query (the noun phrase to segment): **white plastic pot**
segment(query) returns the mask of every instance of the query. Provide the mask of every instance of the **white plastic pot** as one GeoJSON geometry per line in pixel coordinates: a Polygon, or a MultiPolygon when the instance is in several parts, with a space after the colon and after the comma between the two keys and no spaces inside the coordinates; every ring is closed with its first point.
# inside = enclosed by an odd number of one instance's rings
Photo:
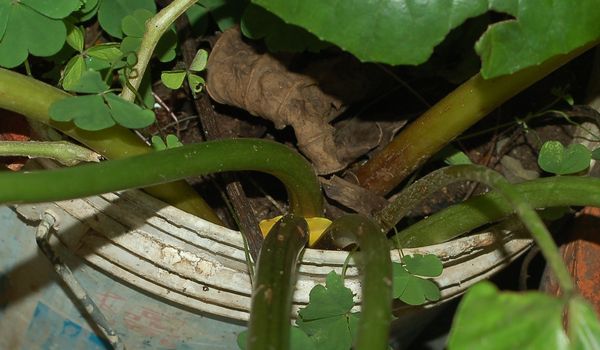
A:
{"type": "MultiPolygon", "coordinates": [[[[215,225],[170,206],[140,191],[129,191],[47,204],[19,205],[16,210],[28,220],[37,220],[48,210],[57,220],[57,236],[60,242],[88,262],[115,278],[123,280],[157,296],[199,311],[236,320],[247,320],[249,316],[251,288],[242,238],[239,232],[215,225]]],[[[425,306],[430,307],[460,295],[471,285],[496,273],[525,251],[532,243],[531,239],[505,234],[486,233],[432,246],[403,250],[403,254],[435,254],[444,262],[444,272],[435,281],[441,289],[442,300],[425,306]]],[[[307,249],[303,255],[294,301],[295,310],[307,303],[310,290],[316,283],[322,283],[329,272],[335,270],[340,273],[348,253],[341,251],[330,251],[307,249]]],[[[351,263],[347,273],[347,285],[356,295],[356,301],[360,303],[360,280],[356,267],[351,263]]],[[[392,260],[399,261],[399,253],[392,251],[392,260]]]]}

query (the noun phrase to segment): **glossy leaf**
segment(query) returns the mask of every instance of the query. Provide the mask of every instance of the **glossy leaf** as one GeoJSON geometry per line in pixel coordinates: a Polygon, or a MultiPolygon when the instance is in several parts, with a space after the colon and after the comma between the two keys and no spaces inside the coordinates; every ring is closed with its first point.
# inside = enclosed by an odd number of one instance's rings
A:
{"type": "Polygon", "coordinates": [[[569,348],[569,342],[562,326],[563,301],[538,292],[510,293],[511,292],[500,293],[490,282],[482,282],[469,289],[459,306],[449,338],[449,349],[507,350],[520,349],[547,349],[560,350],[569,348]]]}
{"type": "Polygon", "coordinates": [[[187,73],[185,70],[177,70],[173,71],[165,71],[161,73],[161,80],[163,84],[170,89],[179,89],[182,85],[187,73]]]}
{"type": "Polygon", "coordinates": [[[100,95],[87,95],[85,96],[75,96],[59,100],[51,105],[49,112],[50,118],[55,121],[62,122],[72,121],[79,128],[90,131],[95,131],[105,129],[115,125],[115,123],[103,99],[100,95]]]}
{"type": "Polygon", "coordinates": [[[304,28],[293,25],[287,24],[278,17],[259,6],[251,4],[246,8],[241,20],[241,29],[244,35],[253,39],[265,39],[266,46],[272,51],[301,52],[306,50],[313,51],[318,51],[329,46],[329,44],[320,40],[315,36],[304,29],[304,28]]]}
{"type": "Polygon", "coordinates": [[[152,124],[155,119],[154,113],[150,110],[141,108],[133,103],[126,101],[123,99],[112,93],[108,93],[103,95],[110,109],[110,113],[115,121],[122,126],[133,129],[146,127],[152,124]]]}
{"type": "Polygon", "coordinates": [[[515,16],[516,20],[506,20],[490,26],[477,43],[476,49],[482,59],[482,75],[487,78],[511,73],[526,67],[538,64],[552,56],[570,51],[600,37],[600,13],[597,0],[567,1],[526,0],[516,1],[477,0],[437,0],[423,1],[401,0],[366,1],[352,0],[345,1],[327,0],[252,0],[257,4],[278,15],[286,22],[304,27],[321,39],[335,44],[364,61],[381,62],[394,65],[405,64],[415,65],[425,62],[431,55],[435,46],[440,43],[449,32],[469,18],[478,16],[490,10],[515,16]]]}
{"type": "Polygon", "coordinates": [[[0,24],[0,30],[4,29],[4,34],[0,42],[0,66],[11,68],[18,66],[25,61],[29,54],[45,57],[51,56],[59,52],[66,40],[66,27],[62,20],[50,18],[22,3],[9,0],[0,0],[0,11],[4,14],[0,15],[0,20],[5,22],[0,24]]]}
{"type": "Polygon", "coordinates": [[[102,0],[98,12],[98,19],[101,26],[104,30],[112,36],[118,38],[122,38],[123,34],[121,25],[123,19],[127,16],[132,14],[137,10],[144,9],[149,11],[153,14],[156,13],[156,8],[155,1],[151,0],[102,0]]]}
{"type": "Polygon", "coordinates": [[[538,164],[542,170],[559,175],[563,175],[576,173],[586,169],[589,167],[591,159],[591,152],[584,146],[580,144],[572,144],[565,148],[559,141],[548,141],[543,144],[538,157],[538,164]]]}

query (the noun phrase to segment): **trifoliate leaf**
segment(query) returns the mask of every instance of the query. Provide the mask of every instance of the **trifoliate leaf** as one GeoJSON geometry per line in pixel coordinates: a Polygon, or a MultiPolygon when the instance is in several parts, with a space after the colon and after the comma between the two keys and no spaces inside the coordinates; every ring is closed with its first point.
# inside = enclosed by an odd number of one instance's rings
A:
{"type": "Polygon", "coordinates": [[[190,25],[192,34],[197,37],[203,36],[205,34],[208,27],[209,19],[209,10],[205,7],[197,3],[189,8],[186,12],[190,25]]]}
{"type": "Polygon", "coordinates": [[[151,145],[154,150],[159,151],[165,150],[167,147],[165,143],[161,137],[157,135],[151,137],[151,145]]]}
{"type": "Polygon", "coordinates": [[[168,134],[165,139],[166,141],[166,146],[168,149],[175,148],[183,146],[183,145],[176,135],[172,134],[168,134]]]}
{"type": "Polygon", "coordinates": [[[49,111],[50,118],[54,121],[63,122],[73,121],[76,126],[84,130],[95,131],[105,129],[114,125],[115,123],[103,99],[100,95],[87,95],[85,96],[74,96],[59,100],[52,104],[49,111]]]}
{"type": "Polygon", "coordinates": [[[69,87],[69,89],[65,88],[67,90],[79,93],[100,93],[105,91],[109,89],[109,87],[104,81],[101,76],[99,72],[91,70],[86,70],[80,77],[76,82],[69,87]]]}
{"type": "Polygon", "coordinates": [[[304,29],[304,28],[288,24],[275,15],[261,7],[250,3],[246,8],[241,20],[241,29],[243,34],[248,37],[254,39],[264,39],[267,46],[271,51],[300,52],[307,50],[317,52],[331,45],[320,40],[315,36],[304,29]]]}
{"type": "Polygon", "coordinates": [[[163,84],[170,89],[179,89],[182,85],[187,73],[185,70],[176,70],[172,71],[165,71],[161,73],[161,80],[163,84]]]}
{"type": "Polygon", "coordinates": [[[443,269],[443,265],[439,258],[435,255],[431,254],[424,255],[417,254],[413,255],[407,255],[402,258],[402,262],[406,270],[410,273],[414,275],[428,277],[436,277],[441,274],[443,269]]]}
{"type": "Polygon", "coordinates": [[[122,53],[119,49],[119,43],[104,43],[102,44],[96,45],[86,50],[86,54],[89,56],[107,61],[112,62],[121,58],[122,53]]]}
{"type": "Polygon", "coordinates": [[[429,301],[436,301],[440,299],[441,295],[438,286],[431,281],[414,275],[408,272],[402,264],[397,263],[393,263],[393,274],[392,278],[393,282],[393,297],[399,299],[405,303],[411,305],[421,305],[429,301]]]}
{"type": "Polygon", "coordinates": [[[79,80],[83,74],[87,69],[86,64],[84,58],[80,55],[76,55],[69,60],[66,65],[63,74],[62,83],[63,89],[69,91],[73,91],[73,87],[79,80]]]}
{"type": "Polygon", "coordinates": [[[20,0],[19,2],[28,6],[38,12],[50,18],[57,19],[61,19],[66,17],[72,13],[80,8],[81,4],[80,0],[20,0]]]}
{"type": "Polygon", "coordinates": [[[176,135],[170,134],[169,134],[165,137],[166,142],[159,136],[158,135],[152,136],[151,140],[151,144],[154,149],[158,151],[173,148],[179,147],[183,146],[183,145],[176,135]]]}
{"type": "Polygon", "coordinates": [[[112,36],[118,38],[123,38],[122,26],[122,20],[127,16],[132,14],[137,10],[144,9],[149,11],[154,15],[156,12],[155,0],[102,0],[98,12],[98,20],[103,29],[112,36]]]}
{"type": "Polygon", "coordinates": [[[562,350],[571,349],[568,339],[563,329],[563,315],[564,301],[539,292],[524,292],[518,293],[500,292],[489,282],[481,282],[469,289],[462,301],[455,316],[449,340],[449,349],[507,350],[518,349],[551,349],[562,350]]]}
{"type": "Polygon", "coordinates": [[[202,49],[198,50],[195,56],[190,65],[189,70],[197,72],[203,71],[205,69],[207,62],[208,57],[208,53],[205,49],[202,49]]]}
{"type": "MultiPolygon", "coordinates": [[[[62,20],[50,18],[33,9],[22,2],[18,2],[10,0],[0,0],[0,10],[3,14],[0,17],[5,22],[0,24],[0,30],[4,29],[4,34],[0,42],[0,66],[11,68],[18,66],[25,61],[29,54],[45,57],[53,55],[60,51],[66,39],[66,27],[62,20]]],[[[58,3],[61,7],[63,2],[59,1],[58,3]]]]}
{"type": "Polygon", "coordinates": [[[194,95],[202,91],[202,89],[205,83],[204,79],[201,77],[192,73],[188,73],[187,77],[188,79],[188,83],[194,95]]]}
{"type": "Polygon", "coordinates": [[[94,16],[95,16],[99,8],[99,0],[85,0],[84,2],[83,0],[83,5],[78,11],[74,13],[74,17],[78,19],[79,21],[80,22],[84,22],[89,20],[94,16]]]}
{"type": "Polygon", "coordinates": [[[152,124],[155,119],[155,115],[151,110],[143,109],[133,103],[126,101],[123,99],[112,93],[108,93],[103,95],[110,109],[110,113],[115,121],[122,126],[133,129],[146,127],[152,124]]]}
{"type": "Polygon", "coordinates": [[[579,172],[588,168],[591,160],[591,152],[584,146],[580,144],[571,144],[566,148],[558,141],[548,141],[543,144],[538,157],[538,164],[542,170],[559,175],[565,175],[579,172]]]}
{"type": "Polygon", "coordinates": [[[341,276],[332,271],[326,276],[326,285],[316,285],[311,291],[309,295],[309,304],[304,308],[299,311],[299,316],[305,321],[319,319],[334,316],[344,315],[350,311],[354,304],[352,291],[344,286],[341,276]]]}

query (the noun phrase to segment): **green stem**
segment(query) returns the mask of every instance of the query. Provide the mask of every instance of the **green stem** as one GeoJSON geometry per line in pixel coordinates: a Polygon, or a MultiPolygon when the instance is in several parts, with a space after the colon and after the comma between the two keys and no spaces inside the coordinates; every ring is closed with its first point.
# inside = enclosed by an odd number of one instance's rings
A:
{"type": "Polygon", "coordinates": [[[197,2],[197,0],[175,0],[160,11],[153,17],[146,22],[146,29],[137,53],[137,62],[133,68],[129,77],[129,83],[124,86],[121,97],[128,101],[133,102],[136,96],[135,93],[140,85],[149,62],[157,44],[163,35],[180,15],[197,2]]]}
{"type": "Polygon", "coordinates": [[[322,199],[318,180],[311,166],[299,155],[287,147],[271,141],[248,139],[230,139],[194,144],[119,160],[113,160],[95,164],[88,164],[71,168],[25,173],[0,173],[0,203],[15,202],[38,202],[53,201],[84,197],[102,193],[156,185],[193,176],[229,171],[260,171],[273,175],[282,181],[288,192],[291,210],[295,213],[307,217],[323,216],[322,199]]]}
{"type": "MultiPolygon", "coordinates": [[[[50,126],[75,139],[109,159],[118,159],[147,153],[153,151],[148,146],[129,130],[120,126],[116,126],[97,132],[86,131],[78,128],[72,123],[55,122],[50,120],[48,113],[50,107],[54,102],[70,96],[68,93],[37,80],[6,69],[0,68],[0,108],[12,111],[50,126]]],[[[207,203],[186,183],[182,181],[144,189],[149,193],[183,210],[215,223],[223,224],[207,203]]]]}
{"type": "Polygon", "coordinates": [[[364,187],[382,195],[386,194],[403,181],[407,176],[424,163],[447,144],[500,105],[597,43],[592,43],[567,54],[556,56],[539,65],[524,69],[511,75],[485,80],[478,74],[461,85],[401,131],[397,137],[380,152],[359,168],[356,173],[359,183],[364,187]]]}
{"type": "Polygon", "coordinates": [[[363,276],[362,283],[362,304],[355,349],[388,349],[388,343],[391,317],[392,295],[392,265],[386,236],[379,226],[371,220],[358,214],[354,214],[341,217],[334,221],[328,229],[328,234],[332,235],[333,241],[338,234],[346,237],[351,234],[360,247],[360,259],[358,259],[363,276]]]}
{"type": "Polygon", "coordinates": [[[567,269],[550,234],[542,221],[535,211],[520,194],[502,175],[486,167],[474,165],[458,165],[440,169],[429,174],[413,184],[400,194],[389,207],[385,209],[375,217],[386,228],[392,227],[395,219],[403,217],[422,199],[449,184],[460,181],[477,181],[496,189],[510,204],[525,226],[532,235],[556,276],[559,284],[567,297],[575,290],[567,269]]]}
{"type": "MultiPolygon", "coordinates": [[[[470,199],[462,203],[453,205],[410,226],[397,234],[400,246],[404,248],[419,247],[436,244],[448,241],[488,223],[499,220],[514,213],[511,206],[498,192],[491,192],[484,195],[470,199]]],[[[600,179],[589,177],[562,176],[539,179],[513,185],[516,191],[522,194],[530,205],[535,208],[540,208],[570,206],[591,206],[600,207],[600,179]]],[[[396,217],[393,221],[399,221],[396,217]]]]}
{"type": "Polygon", "coordinates": [[[0,141],[0,156],[21,156],[33,158],[48,158],[53,159],[66,166],[73,166],[82,162],[100,162],[100,155],[88,149],[66,141],[47,142],[27,141],[0,141]]]}
{"type": "Polygon", "coordinates": [[[308,229],[306,221],[302,218],[291,215],[286,215],[274,225],[264,241],[258,261],[255,285],[253,289],[247,344],[247,350],[285,350],[290,348],[290,317],[292,305],[292,300],[296,279],[296,273],[299,256],[308,241],[308,229]]]}

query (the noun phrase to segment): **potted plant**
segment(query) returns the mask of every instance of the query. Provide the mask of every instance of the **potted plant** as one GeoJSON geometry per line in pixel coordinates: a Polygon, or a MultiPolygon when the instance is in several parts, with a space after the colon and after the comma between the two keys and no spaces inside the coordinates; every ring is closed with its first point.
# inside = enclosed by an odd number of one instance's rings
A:
{"type": "MultiPolygon", "coordinates": [[[[179,0],[162,4],[157,14],[154,1],[143,1],[124,12],[115,11],[121,1],[62,1],[55,7],[40,4],[14,3],[0,4],[6,25],[0,43],[1,65],[11,68],[23,64],[30,75],[39,68],[26,61],[29,54],[52,58],[61,70],[60,86],[78,97],[29,77],[4,69],[0,70],[0,106],[56,128],[108,158],[125,158],[89,165],[44,172],[0,174],[0,201],[7,203],[58,201],[50,204],[18,207],[23,215],[32,218],[47,210],[68,228],[83,224],[98,233],[58,235],[61,242],[111,274],[167,299],[217,315],[251,321],[246,343],[253,348],[288,347],[290,334],[296,346],[325,346],[332,324],[347,330],[338,344],[351,345],[357,328],[356,347],[386,347],[392,295],[411,305],[446,300],[464,292],[467,287],[497,271],[528,248],[532,240],[516,235],[510,220],[494,230],[513,234],[505,238],[492,231],[443,243],[515,212],[542,250],[563,289],[564,299],[545,299],[539,295],[525,296],[500,295],[486,284],[469,293],[458,317],[451,344],[460,349],[487,332],[497,325],[492,320],[478,329],[464,321],[482,305],[495,305],[492,314],[504,317],[520,307],[548,306],[549,312],[536,315],[553,319],[548,331],[557,335],[548,346],[592,342],[596,337],[575,327],[598,327],[585,302],[578,298],[546,228],[532,208],[572,205],[600,205],[597,178],[560,176],[512,185],[496,172],[481,166],[461,165],[436,170],[402,190],[381,209],[358,216],[340,216],[328,229],[316,229],[324,212],[317,173],[327,176],[343,170],[357,158],[336,151],[336,137],[329,122],[344,110],[346,101],[359,100],[360,76],[341,81],[346,89],[316,91],[314,74],[342,64],[335,60],[306,68],[303,75],[290,69],[285,60],[246,46],[236,29],[224,33],[210,53],[182,48],[186,68],[161,72],[162,84],[177,89],[185,79],[192,95],[200,94],[204,81],[200,73],[210,58],[207,80],[211,96],[217,101],[241,107],[281,125],[292,124],[301,151],[315,166],[285,146],[266,140],[219,140],[184,146],[155,139],[155,146],[169,149],[153,152],[127,129],[145,127],[155,121],[149,108],[151,75],[146,74],[152,56],[163,62],[175,58],[172,23],[185,12],[193,25],[179,23],[179,28],[202,26],[198,14],[211,13],[222,30],[235,16],[236,10],[222,14],[214,3],[179,0]],[[245,170],[261,171],[276,176],[285,186],[293,216],[286,216],[270,230],[259,257],[260,238],[255,224],[240,219],[242,235],[222,227],[218,215],[184,183],[169,183],[192,175],[245,170]],[[449,208],[394,235],[393,268],[387,251],[393,246],[384,239],[417,203],[441,188],[457,181],[478,181],[498,190],[449,208]],[[354,254],[366,281],[361,284],[354,264],[347,264],[348,252],[307,249],[303,255],[297,292],[293,298],[294,274],[301,249],[320,240],[338,246],[358,243],[361,252],[354,254]],[[315,313],[315,300],[334,290],[351,298],[331,314],[315,313]],[[84,27],[96,14],[106,38],[124,38],[119,42],[86,43],[84,27]],[[48,26],[47,37],[20,37],[16,28],[23,19],[48,26]],[[139,192],[86,196],[139,187],[179,208],[205,219],[201,220],[139,192]],[[252,272],[248,273],[249,254],[259,263],[250,312],[252,272]],[[564,306],[570,309],[570,331],[567,337],[558,321],[564,306]],[[300,310],[297,328],[288,328],[292,299],[300,310]],[[352,292],[364,304],[360,324],[353,310],[352,292]],[[344,273],[350,293],[331,270],[344,273]],[[505,300],[513,307],[502,311],[497,300],[505,300]],[[316,102],[300,99],[306,91],[316,102]],[[110,88],[121,85],[120,97],[110,88]],[[437,277],[436,284],[420,277],[437,277]]],[[[333,43],[362,59],[396,65],[423,63],[450,29],[491,9],[517,17],[491,26],[475,46],[483,61],[481,73],[471,77],[410,124],[372,158],[354,170],[359,185],[368,190],[375,202],[401,184],[414,170],[493,109],[592,46],[600,36],[595,27],[564,14],[565,37],[545,35],[542,17],[559,10],[541,5],[534,15],[525,4],[497,5],[473,4],[456,9],[456,17],[432,4],[421,9],[428,19],[420,22],[406,6],[366,9],[344,4],[339,24],[354,23],[350,31],[324,25],[338,16],[333,3],[298,2],[295,6],[278,1],[259,0],[236,7],[243,34],[254,39],[264,38],[269,49],[318,50],[333,43]],[[407,23],[423,26],[423,34],[390,49],[390,36],[366,29],[374,19],[360,13],[387,14],[382,25],[404,37],[407,23]],[[543,42],[508,64],[503,58],[536,41],[543,42]],[[370,32],[375,39],[356,43],[364,32],[370,32]]],[[[564,148],[559,144],[549,142],[539,165],[562,176],[587,169],[598,150],[564,148]]],[[[53,145],[29,145],[26,155],[58,157],[65,152],[53,145]]],[[[592,18],[599,12],[586,2],[575,6],[592,18]]],[[[192,101],[200,114],[202,106],[199,98],[192,101]]]]}

